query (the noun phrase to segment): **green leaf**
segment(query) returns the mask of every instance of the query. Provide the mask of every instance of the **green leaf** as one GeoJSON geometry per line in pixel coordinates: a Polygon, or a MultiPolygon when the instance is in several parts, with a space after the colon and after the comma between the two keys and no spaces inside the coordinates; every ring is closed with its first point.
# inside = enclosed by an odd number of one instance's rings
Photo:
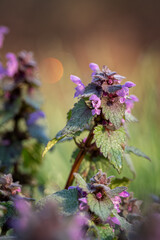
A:
{"type": "Polygon", "coordinates": [[[126,219],[122,217],[118,214],[116,209],[115,208],[112,212],[117,219],[118,219],[120,223],[121,229],[128,231],[131,229],[131,224],[130,223],[126,221],[126,219]]]}
{"type": "Polygon", "coordinates": [[[44,205],[47,204],[48,201],[53,201],[57,202],[60,209],[59,209],[61,213],[67,216],[75,214],[78,211],[79,207],[78,197],[78,193],[77,189],[68,189],[70,190],[63,189],[65,190],[60,191],[48,196],[45,198],[40,200],[37,204],[37,208],[43,208],[44,205]]]}
{"type": "Polygon", "coordinates": [[[0,219],[0,227],[2,227],[8,219],[14,216],[15,216],[16,212],[14,207],[13,202],[9,201],[7,202],[1,202],[0,205],[5,207],[6,208],[6,212],[4,214],[0,219]]]}
{"type": "Polygon", "coordinates": [[[91,110],[86,104],[84,100],[85,99],[80,99],[78,103],[75,104],[72,110],[71,117],[64,129],[61,130],[56,136],[56,138],[59,138],[63,136],[66,137],[71,137],[75,136],[76,133],[83,131],[86,126],[91,123],[91,121],[93,118],[91,110]]]}
{"type": "Polygon", "coordinates": [[[132,114],[125,111],[125,120],[129,122],[138,122],[138,119],[132,115],[132,114]]]}
{"type": "Polygon", "coordinates": [[[94,94],[98,97],[101,97],[102,93],[102,88],[96,84],[94,83],[90,83],[89,85],[88,83],[88,87],[87,85],[84,92],[82,95],[82,97],[89,97],[94,94]]]}
{"type": "Polygon", "coordinates": [[[95,127],[94,132],[94,141],[95,141],[98,148],[100,148],[100,151],[103,153],[104,157],[108,158],[111,164],[119,171],[121,170],[122,166],[123,152],[123,148],[121,147],[125,144],[126,138],[124,128],[122,127],[115,131],[110,131],[105,129],[102,125],[99,125],[95,127]]]}
{"type": "Polygon", "coordinates": [[[0,126],[4,124],[8,121],[12,119],[20,110],[21,106],[22,103],[20,98],[18,99],[12,103],[7,103],[4,110],[1,114],[0,119],[0,126]]]}
{"type": "Polygon", "coordinates": [[[133,174],[133,178],[137,177],[136,176],[136,171],[133,164],[132,160],[129,154],[124,154],[124,158],[127,164],[127,165],[132,173],[133,174]]]}
{"type": "Polygon", "coordinates": [[[106,225],[97,226],[95,227],[99,230],[98,231],[100,237],[100,240],[113,240],[114,236],[113,228],[110,227],[109,224],[104,224],[106,225]]]}
{"type": "Polygon", "coordinates": [[[47,143],[47,145],[44,150],[42,154],[42,157],[44,157],[47,152],[59,141],[64,137],[62,137],[58,139],[56,138],[54,138],[47,143]]]}
{"type": "Polygon", "coordinates": [[[126,146],[125,148],[125,152],[128,153],[132,153],[140,157],[146,158],[147,159],[151,161],[151,160],[147,155],[137,148],[132,146],[126,146]]]}
{"type": "Polygon", "coordinates": [[[131,180],[125,177],[121,178],[118,178],[112,179],[110,186],[113,190],[114,188],[123,186],[128,187],[131,181],[131,180]]]}
{"type": "Polygon", "coordinates": [[[94,213],[99,217],[100,217],[102,221],[106,221],[106,220],[110,214],[114,207],[113,203],[112,202],[108,196],[106,194],[103,198],[103,200],[97,200],[95,195],[90,193],[90,194],[87,195],[87,200],[90,210],[94,213]]]}
{"type": "Polygon", "coordinates": [[[105,117],[105,119],[110,121],[115,127],[117,129],[121,126],[123,115],[124,117],[125,111],[125,104],[120,103],[117,99],[117,102],[112,103],[108,102],[108,99],[106,98],[102,98],[101,107],[102,107],[102,111],[105,117]]]}
{"type": "Polygon", "coordinates": [[[76,181],[79,186],[79,189],[80,187],[83,191],[88,192],[89,192],[89,189],[87,184],[83,178],[77,173],[74,173],[74,176],[76,181]]]}
{"type": "Polygon", "coordinates": [[[47,144],[47,143],[49,140],[48,136],[46,135],[45,128],[42,126],[35,124],[30,125],[28,127],[28,131],[31,136],[36,139],[38,139],[36,140],[40,143],[47,144]]]}

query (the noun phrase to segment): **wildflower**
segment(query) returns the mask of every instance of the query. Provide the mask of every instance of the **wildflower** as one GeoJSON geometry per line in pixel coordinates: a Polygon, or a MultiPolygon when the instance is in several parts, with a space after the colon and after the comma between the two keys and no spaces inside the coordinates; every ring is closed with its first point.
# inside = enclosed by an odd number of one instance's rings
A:
{"type": "Polygon", "coordinates": [[[107,219],[106,223],[108,223],[111,227],[115,228],[115,224],[120,225],[120,221],[115,217],[113,217],[109,216],[107,219]]]}
{"type": "Polygon", "coordinates": [[[134,104],[134,102],[138,102],[140,100],[134,95],[130,95],[129,98],[125,99],[126,109],[126,111],[130,113],[132,108],[133,108],[134,104]]]}
{"type": "Polygon", "coordinates": [[[77,85],[76,89],[75,87],[76,92],[75,93],[74,98],[80,96],[78,95],[82,95],[85,89],[85,87],[83,83],[82,83],[80,78],[76,76],[72,75],[70,77],[71,81],[77,85]]]}
{"type": "Polygon", "coordinates": [[[128,81],[121,87],[125,86],[124,87],[130,88],[136,86],[136,84],[130,81],[128,81]]]}
{"type": "Polygon", "coordinates": [[[9,33],[9,29],[8,28],[4,26],[0,26],[0,48],[2,48],[4,39],[4,36],[9,33]]]}
{"type": "Polygon", "coordinates": [[[11,53],[7,53],[6,57],[8,61],[7,62],[7,68],[6,72],[7,70],[7,74],[9,77],[13,77],[16,72],[17,72],[18,66],[17,58],[16,58],[15,54],[11,53]]]}
{"type": "Polygon", "coordinates": [[[100,115],[101,111],[100,109],[99,109],[101,105],[101,101],[99,97],[97,97],[94,93],[90,98],[89,100],[92,101],[92,105],[94,109],[92,111],[92,115],[96,115],[94,114],[100,115]]]}

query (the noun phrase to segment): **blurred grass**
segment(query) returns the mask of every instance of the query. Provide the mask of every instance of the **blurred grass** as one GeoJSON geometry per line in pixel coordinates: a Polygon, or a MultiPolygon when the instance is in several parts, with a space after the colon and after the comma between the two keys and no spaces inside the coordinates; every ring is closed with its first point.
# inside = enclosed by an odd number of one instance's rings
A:
{"type": "MultiPolygon", "coordinates": [[[[137,95],[140,101],[136,103],[133,112],[135,116],[139,119],[139,123],[132,123],[129,128],[131,137],[129,140],[129,144],[137,147],[151,157],[152,163],[146,160],[138,157],[132,156],[137,174],[136,179],[131,183],[130,190],[135,192],[135,195],[140,198],[143,198],[150,193],[159,194],[160,190],[159,181],[160,183],[160,154],[159,137],[160,133],[159,122],[160,118],[159,105],[159,95],[160,87],[158,82],[160,61],[159,56],[155,51],[150,49],[144,56],[140,56],[136,64],[133,69],[131,76],[128,76],[127,80],[135,82],[137,86],[131,90],[131,93],[137,95]]],[[[65,126],[66,120],[66,114],[73,105],[75,101],[73,98],[75,85],[70,81],[69,76],[71,73],[84,78],[83,82],[86,84],[91,80],[89,78],[90,72],[88,67],[87,74],[82,73],[75,60],[72,55],[67,54],[60,57],[64,68],[64,75],[60,81],[55,84],[48,84],[43,78],[43,87],[42,91],[44,96],[44,110],[47,116],[49,129],[50,138],[54,137],[57,132],[65,126]]],[[[72,142],[57,144],[53,152],[48,153],[46,157],[43,161],[43,165],[39,171],[38,178],[42,184],[46,183],[46,194],[51,193],[56,189],[63,188],[69,173],[71,166],[70,160],[72,151],[74,150],[74,143],[72,142]]],[[[131,177],[128,169],[125,166],[122,175],[126,174],[131,177]]],[[[112,59],[107,56],[106,62],[110,68],[115,71],[109,64],[112,59]]],[[[120,74],[125,75],[124,69],[120,74]]]]}

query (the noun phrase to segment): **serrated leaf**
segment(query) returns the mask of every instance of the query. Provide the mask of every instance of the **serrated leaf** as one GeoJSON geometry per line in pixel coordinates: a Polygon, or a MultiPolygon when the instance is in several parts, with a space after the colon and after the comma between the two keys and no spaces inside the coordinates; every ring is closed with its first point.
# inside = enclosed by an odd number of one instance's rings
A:
{"type": "Polygon", "coordinates": [[[114,236],[113,228],[110,227],[109,224],[107,224],[100,226],[96,226],[96,228],[98,229],[99,237],[100,235],[100,240],[113,240],[114,236]]]}
{"type": "Polygon", "coordinates": [[[128,187],[131,181],[131,180],[125,177],[121,178],[118,178],[112,179],[110,186],[110,188],[115,189],[113,188],[124,186],[124,187],[128,187]]]}
{"type": "Polygon", "coordinates": [[[125,152],[128,153],[132,153],[140,157],[146,158],[147,159],[151,161],[151,159],[144,153],[139,149],[135,147],[131,146],[126,146],[125,148],[125,152]]]}
{"type": "Polygon", "coordinates": [[[77,173],[74,173],[74,176],[76,181],[79,186],[79,189],[80,187],[83,191],[88,192],[89,192],[89,189],[87,184],[83,178],[77,173]]]}
{"type": "Polygon", "coordinates": [[[126,110],[125,113],[125,120],[129,122],[138,122],[138,119],[132,115],[132,114],[127,112],[126,110]]]}
{"type": "Polygon", "coordinates": [[[114,206],[112,202],[108,196],[106,194],[103,198],[103,200],[97,200],[95,195],[90,193],[90,194],[87,195],[87,199],[88,205],[91,211],[92,212],[94,213],[101,218],[102,221],[106,221],[112,210],[113,210],[114,206]]]}
{"type": "Polygon", "coordinates": [[[130,223],[126,221],[126,219],[122,217],[118,214],[116,209],[115,208],[112,212],[117,219],[118,219],[120,223],[121,229],[128,231],[131,229],[131,224],[130,223]]]}
{"type": "Polygon", "coordinates": [[[126,138],[125,136],[125,132],[123,128],[123,127],[115,131],[110,131],[105,129],[102,125],[99,125],[95,127],[94,132],[94,141],[95,141],[98,148],[100,148],[100,150],[104,156],[104,157],[108,158],[111,164],[119,171],[120,171],[122,167],[123,151],[122,145],[126,144],[125,143],[126,138]]]}
{"type": "Polygon", "coordinates": [[[101,107],[102,107],[102,111],[105,117],[105,119],[110,121],[115,127],[117,129],[121,126],[123,115],[124,117],[125,111],[125,104],[120,103],[119,101],[112,103],[108,102],[108,99],[106,98],[102,98],[101,107]]]}
{"type": "Polygon", "coordinates": [[[137,177],[136,176],[136,171],[133,164],[132,160],[129,154],[124,154],[124,158],[127,164],[127,165],[132,173],[133,174],[133,178],[137,177]]]}
{"type": "Polygon", "coordinates": [[[87,85],[84,92],[82,95],[82,97],[89,97],[94,94],[98,97],[101,97],[102,93],[102,88],[96,84],[94,83],[90,83],[89,85],[88,83],[88,87],[87,85]]]}
{"type": "Polygon", "coordinates": [[[61,191],[60,191],[48,196],[45,198],[40,200],[37,204],[37,208],[43,208],[44,205],[49,201],[53,201],[57,202],[60,209],[60,211],[62,214],[67,216],[75,214],[78,211],[79,207],[78,197],[78,193],[77,189],[71,189],[67,190],[65,189],[61,191]]]}
{"type": "Polygon", "coordinates": [[[86,104],[84,100],[85,99],[80,99],[78,103],[75,104],[72,110],[71,117],[69,121],[67,123],[66,127],[62,130],[56,135],[56,138],[62,137],[63,136],[72,137],[77,133],[81,133],[79,132],[83,131],[87,124],[91,124],[90,123],[93,118],[91,110],[86,104]]]}

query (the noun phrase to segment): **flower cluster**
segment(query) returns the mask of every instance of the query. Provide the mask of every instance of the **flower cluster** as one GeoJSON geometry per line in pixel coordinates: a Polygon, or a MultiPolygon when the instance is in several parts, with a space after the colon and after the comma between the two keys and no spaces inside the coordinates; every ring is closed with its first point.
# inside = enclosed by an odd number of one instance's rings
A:
{"type": "MultiPolygon", "coordinates": [[[[101,111],[101,99],[104,97],[108,98],[108,103],[112,103],[117,102],[117,98],[120,103],[125,103],[126,107],[126,111],[130,113],[132,108],[133,108],[134,102],[138,102],[138,98],[134,95],[130,95],[129,97],[129,88],[136,86],[136,84],[130,81],[125,82],[125,84],[121,85],[121,81],[126,78],[125,77],[118,74],[114,71],[113,73],[107,66],[103,66],[102,71],[100,69],[98,65],[94,63],[90,63],[89,66],[93,72],[92,73],[92,83],[96,84],[97,86],[101,87],[102,91],[101,97],[94,94],[88,99],[91,101],[93,109],[92,112],[93,115],[100,115],[101,111]]],[[[87,87],[85,87],[80,78],[76,76],[72,75],[70,77],[71,81],[77,84],[76,91],[74,97],[85,97],[85,91],[87,91],[87,87]]]]}

